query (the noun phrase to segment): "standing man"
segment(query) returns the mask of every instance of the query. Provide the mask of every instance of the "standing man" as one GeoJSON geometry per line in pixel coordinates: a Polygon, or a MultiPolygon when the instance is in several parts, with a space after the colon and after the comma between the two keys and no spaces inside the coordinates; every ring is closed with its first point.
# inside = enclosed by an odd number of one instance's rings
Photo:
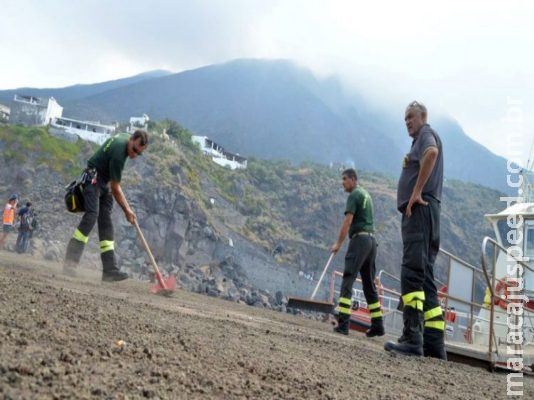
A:
{"type": "Polygon", "coordinates": [[[114,198],[122,209],[128,222],[132,224],[136,221],[136,216],[130,207],[122,191],[120,183],[124,166],[127,158],[134,159],[145,151],[148,144],[148,134],[143,130],[137,130],[131,136],[125,133],[116,135],[106,140],[93,156],[88,161],[86,172],[87,177],[83,190],[85,213],[68,244],[64,266],[64,273],[71,276],[75,275],[75,268],[79,262],[85,246],[89,239],[89,235],[94,226],[98,221],[98,229],[101,258],[103,265],[102,281],[120,281],[128,278],[128,274],[119,270],[114,253],[113,228],[111,215],[114,198]]]}
{"type": "Polygon", "coordinates": [[[371,317],[371,327],[366,333],[367,337],[382,336],[384,331],[380,300],[375,285],[375,263],[377,248],[377,244],[374,234],[373,209],[373,202],[368,192],[358,184],[356,170],[347,168],[342,174],[342,184],[344,189],[349,195],[347,200],[344,219],[337,240],[331,247],[331,252],[337,253],[341,247],[348,233],[350,240],[345,259],[345,265],[338,307],[338,325],[333,331],[347,336],[349,331],[350,318],[352,311],[352,288],[357,275],[361,274],[363,289],[371,317]]]}
{"type": "Polygon", "coordinates": [[[427,123],[427,108],[421,103],[414,101],[407,106],[405,113],[405,122],[409,134],[413,139],[411,149],[404,159],[402,172],[398,183],[397,206],[402,215],[402,225],[403,255],[401,273],[401,285],[404,327],[403,332],[397,343],[389,342],[385,343],[385,349],[408,355],[425,356],[447,360],[444,344],[444,335],[445,325],[434,279],[434,264],[439,250],[440,238],[440,203],[442,194],[443,174],[443,152],[441,140],[438,135],[427,123]]]}
{"type": "Polygon", "coordinates": [[[17,214],[19,221],[19,232],[17,238],[16,245],[16,249],[17,253],[24,253],[27,251],[30,239],[30,234],[32,229],[33,221],[33,213],[32,204],[29,200],[27,203],[26,201],[26,206],[19,210],[17,214]]]}
{"type": "Polygon", "coordinates": [[[3,229],[0,238],[0,250],[4,250],[4,243],[7,236],[11,230],[13,230],[15,222],[16,207],[17,205],[18,197],[16,194],[12,194],[9,199],[4,208],[3,215],[3,229]]]}

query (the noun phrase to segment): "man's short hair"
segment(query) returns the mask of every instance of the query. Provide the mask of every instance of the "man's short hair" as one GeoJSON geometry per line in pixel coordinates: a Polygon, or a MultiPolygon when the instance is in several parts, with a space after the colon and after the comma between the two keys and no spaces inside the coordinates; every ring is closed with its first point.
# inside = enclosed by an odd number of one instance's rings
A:
{"type": "Polygon", "coordinates": [[[139,138],[140,138],[140,145],[145,146],[148,144],[148,134],[145,130],[139,129],[133,133],[131,139],[135,141],[139,138]]]}
{"type": "Polygon", "coordinates": [[[27,203],[26,201],[26,206],[29,207],[33,206],[32,205],[32,204],[29,200],[27,203]]]}
{"type": "Polygon", "coordinates": [[[357,174],[355,170],[356,169],[350,168],[348,169],[347,169],[342,172],[342,176],[345,176],[349,178],[353,178],[353,179],[357,180],[357,174]]]}
{"type": "Polygon", "coordinates": [[[415,101],[410,102],[406,108],[406,112],[411,109],[415,109],[419,111],[421,113],[425,113],[423,114],[428,115],[426,106],[422,103],[414,100],[415,101]]]}

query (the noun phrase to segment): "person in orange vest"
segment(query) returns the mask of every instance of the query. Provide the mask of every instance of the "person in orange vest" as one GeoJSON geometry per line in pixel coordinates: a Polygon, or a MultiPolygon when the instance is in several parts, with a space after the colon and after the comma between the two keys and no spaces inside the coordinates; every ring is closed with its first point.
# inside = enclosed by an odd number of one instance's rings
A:
{"type": "Polygon", "coordinates": [[[18,198],[17,194],[12,194],[4,208],[3,215],[3,229],[0,238],[0,249],[4,249],[4,243],[7,236],[9,232],[14,229],[16,209],[18,198]]]}

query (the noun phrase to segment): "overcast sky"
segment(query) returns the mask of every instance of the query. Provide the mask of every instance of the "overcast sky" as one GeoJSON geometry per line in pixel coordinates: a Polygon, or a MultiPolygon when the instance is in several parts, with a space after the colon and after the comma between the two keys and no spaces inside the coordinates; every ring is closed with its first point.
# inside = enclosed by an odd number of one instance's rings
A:
{"type": "Polygon", "coordinates": [[[506,136],[509,132],[523,132],[525,161],[534,137],[534,1],[436,1],[280,0],[45,0],[0,0],[0,89],[22,87],[54,87],[116,79],[155,69],[165,69],[177,72],[242,57],[287,58],[312,69],[318,76],[337,74],[351,86],[379,104],[397,107],[402,120],[404,104],[414,98],[426,102],[430,109],[448,113],[458,120],[470,136],[498,154],[507,157],[506,136]],[[521,131],[517,124],[500,122],[507,112],[507,96],[524,102],[520,107],[524,117],[521,131]]]}

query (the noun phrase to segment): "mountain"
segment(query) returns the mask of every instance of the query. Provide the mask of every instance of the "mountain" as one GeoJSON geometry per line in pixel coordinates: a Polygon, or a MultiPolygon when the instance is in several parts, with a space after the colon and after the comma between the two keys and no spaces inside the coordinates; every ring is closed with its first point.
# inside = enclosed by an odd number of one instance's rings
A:
{"type": "MultiPolygon", "coordinates": [[[[392,115],[390,111],[371,109],[365,99],[354,90],[350,90],[338,78],[319,79],[306,69],[284,60],[269,61],[265,60],[242,59],[222,64],[208,66],[175,74],[165,74],[118,85],[114,82],[98,84],[93,91],[84,88],[88,96],[72,95],[60,103],[65,107],[64,116],[105,121],[127,121],[130,116],[146,113],[154,120],[167,118],[178,121],[198,134],[206,135],[233,152],[266,159],[286,159],[296,163],[306,160],[327,164],[354,165],[357,169],[381,172],[394,177],[399,175],[402,158],[409,148],[410,141],[401,118],[392,115]]],[[[446,177],[486,185],[508,193],[506,160],[497,156],[468,137],[458,123],[450,117],[430,115],[430,122],[442,137],[444,145],[446,177]]]]}
{"type": "MultiPolygon", "coordinates": [[[[466,182],[474,182],[489,187],[497,188],[505,193],[516,195],[507,183],[508,168],[506,159],[496,155],[480,144],[471,139],[467,136],[458,122],[450,118],[442,118],[437,119],[434,125],[441,134],[444,142],[444,147],[446,176],[462,180],[466,182]]],[[[517,181],[516,177],[513,181],[517,181]]]]}
{"type": "Polygon", "coordinates": [[[26,87],[9,90],[0,91],[0,102],[7,104],[12,100],[14,95],[18,94],[47,97],[54,97],[62,105],[69,101],[73,101],[98,94],[107,91],[130,85],[147,80],[165,76],[171,74],[171,72],[162,70],[155,70],[142,73],[134,76],[105,82],[92,84],[79,84],[61,88],[30,88],[26,87]]]}

